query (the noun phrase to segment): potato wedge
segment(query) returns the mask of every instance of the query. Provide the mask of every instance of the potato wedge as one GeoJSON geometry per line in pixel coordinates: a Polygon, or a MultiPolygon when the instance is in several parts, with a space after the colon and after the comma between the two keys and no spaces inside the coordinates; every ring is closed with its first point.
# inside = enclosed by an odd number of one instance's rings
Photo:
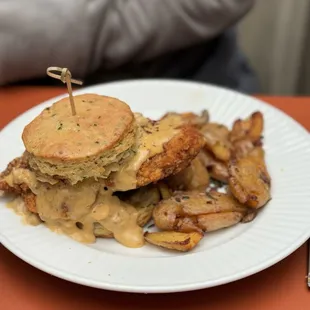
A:
{"type": "Polygon", "coordinates": [[[179,113],[174,112],[170,112],[164,115],[161,119],[162,119],[173,116],[174,117],[181,119],[181,122],[184,124],[188,124],[192,125],[197,128],[201,128],[201,127],[209,122],[209,114],[207,110],[203,110],[201,114],[199,115],[196,114],[191,112],[179,113]]]}
{"type": "Polygon", "coordinates": [[[203,237],[203,234],[197,232],[185,233],[170,231],[165,231],[163,232],[155,232],[151,233],[147,232],[144,234],[145,240],[149,243],[163,248],[180,251],[185,252],[189,251],[195,247],[203,237]]]}
{"type": "Polygon", "coordinates": [[[261,112],[256,112],[252,114],[248,117],[249,118],[243,120],[239,119],[234,122],[231,133],[230,134],[230,142],[234,142],[241,139],[245,139],[249,140],[253,142],[259,141],[262,135],[263,130],[264,126],[264,121],[263,116],[261,112]]]}
{"type": "Polygon", "coordinates": [[[251,140],[244,138],[246,139],[241,139],[234,142],[233,145],[232,158],[234,159],[238,159],[246,156],[253,150],[255,146],[253,142],[251,140]]]}
{"type": "Polygon", "coordinates": [[[199,115],[196,114],[191,112],[181,114],[184,121],[189,124],[193,125],[198,128],[199,128],[208,123],[209,121],[209,113],[207,110],[203,110],[201,114],[199,115]]]}
{"type": "Polygon", "coordinates": [[[270,200],[271,196],[270,190],[271,182],[264,160],[264,151],[260,148],[256,148],[245,157],[232,161],[229,166],[229,188],[234,197],[241,203],[253,208],[259,208],[265,205],[270,200]]]}
{"type": "Polygon", "coordinates": [[[137,220],[137,224],[141,227],[143,227],[151,220],[152,216],[153,210],[155,206],[156,205],[152,204],[144,207],[137,208],[138,213],[137,220]]]}
{"type": "Polygon", "coordinates": [[[157,185],[157,187],[160,193],[161,199],[167,199],[171,197],[172,195],[172,193],[167,185],[168,184],[162,183],[164,182],[159,182],[157,185]]]}
{"type": "Polygon", "coordinates": [[[234,211],[235,212],[228,212],[218,213],[203,215],[199,216],[198,219],[199,226],[203,228],[203,231],[208,232],[213,231],[232,226],[240,222],[242,219],[244,215],[243,213],[234,211]]]}
{"type": "Polygon", "coordinates": [[[211,177],[213,178],[211,179],[217,180],[223,183],[228,183],[229,174],[228,172],[228,168],[227,164],[219,161],[217,162],[216,162],[208,169],[211,177]]]}
{"type": "Polygon", "coordinates": [[[138,189],[129,192],[125,192],[120,194],[120,199],[133,206],[137,209],[138,214],[137,218],[137,222],[140,227],[144,226],[148,223],[151,218],[154,207],[161,199],[159,191],[157,187],[153,185],[147,185],[149,186],[142,187],[138,189]]]}
{"type": "Polygon", "coordinates": [[[248,223],[254,220],[257,214],[257,210],[253,209],[254,208],[249,208],[249,210],[247,214],[242,218],[241,223],[248,223]]]}
{"type": "MultiPolygon", "coordinates": [[[[148,205],[148,206],[137,208],[138,213],[137,216],[137,223],[140,227],[144,227],[150,220],[152,216],[153,208],[154,210],[154,205],[148,205]]],[[[96,237],[107,238],[114,238],[113,233],[104,227],[99,223],[95,223],[94,226],[94,233],[96,237]]]]}
{"type": "Polygon", "coordinates": [[[228,177],[229,177],[227,164],[228,163],[217,160],[208,150],[204,150],[199,153],[197,157],[200,161],[204,167],[206,167],[209,173],[210,177],[221,182],[226,183],[228,182],[228,177]]]}
{"type": "Polygon", "coordinates": [[[217,141],[212,147],[212,151],[216,158],[223,161],[228,161],[230,158],[230,150],[223,142],[219,141],[217,141]]]}
{"type": "Polygon", "coordinates": [[[184,191],[198,190],[203,191],[208,187],[210,183],[210,179],[209,174],[206,168],[198,157],[197,157],[191,162],[190,166],[175,175],[168,177],[166,181],[171,189],[176,190],[186,190],[184,191]]]}
{"type": "Polygon", "coordinates": [[[230,195],[213,191],[207,193],[187,192],[177,192],[169,199],[161,201],[155,208],[153,212],[153,217],[155,225],[160,229],[166,231],[193,232],[202,232],[212,226],[212,230],[227,227],[228,223],[232,223],[232,225],[241,220],[244,216],[248,214],[248,208],[241,204],[230,195]],[[215,223],[212,225],[206,221],[211,218],[215,223]],[[208,217],[204,217],[207,215],[218,215],[226,213],[223,215],[218,217],[214,216],[208,217]],[[228,213],[232,213],[229,218],[228,213]]]}
{"type": "Polygon", "coordinates": [[[226,126],[216,123],[208,123],[201,128],[201,132],[204,136],[205,140],[205,148],[213,154],[217,159],[225,162],[229,160],[231,155],[231,144],[229,140],[229,136],[230,132],[226,126]]]}

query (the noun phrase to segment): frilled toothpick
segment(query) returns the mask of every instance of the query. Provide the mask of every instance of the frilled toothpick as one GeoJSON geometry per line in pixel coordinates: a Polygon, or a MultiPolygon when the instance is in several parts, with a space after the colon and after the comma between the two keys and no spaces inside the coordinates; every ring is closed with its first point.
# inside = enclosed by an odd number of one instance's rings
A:
{"type": "Polygon", "coordinates": [[[61,80],[61,81],[67,85],[67,87],[69,95],[70,102],[72,114],[73,116],[76,115],[76,110],[72,93],[72,87],[71,83],[81,85],[83,84],[83,82],[79,80],[74,79],[70,78],[72,77],[71,72],[66,68],[54,67],[50,67],[48,68],[47,69],[47,75],[53,78],[61,80]],[[52,72],[57,72],[55,73],[52,72]]]}

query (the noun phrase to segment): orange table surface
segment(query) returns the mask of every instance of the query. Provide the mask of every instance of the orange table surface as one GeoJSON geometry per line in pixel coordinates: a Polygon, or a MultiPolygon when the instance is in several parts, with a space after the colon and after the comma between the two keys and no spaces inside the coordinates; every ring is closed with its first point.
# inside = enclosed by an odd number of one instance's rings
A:
{"type": "MultiPolygon", "coordinates": [[[[119,309],[131,309],[135,310],[142,309],[176,309],[181,310],[185,309],[200,310],[208,309],[217,310],[279,310],[293,309],[302,310],[310,310],[310,292],[307,288],[305,278],[307,271],[307,248],[305,244],[281,262],[257,274],[230,284],[198,291],[169,294],[134,294],[113,292],[85,287],[56,278],[34,268],[16,257],[0,245],[0,310],[21,309],[25,310],[100,309],[114,310],[119,309]]],[[[9,87],[0,89],[0,128],[2,128],[10,121],[18,115],[33,106],[45,100],[64,92],[65,88],[43,87],[9,87]]],[[[310,97],[260,97],[261,99],[282,110],[294,118],[310,131],[310,97]]],[[[4,151],[3,146],[0,151],[4,151]]]]}

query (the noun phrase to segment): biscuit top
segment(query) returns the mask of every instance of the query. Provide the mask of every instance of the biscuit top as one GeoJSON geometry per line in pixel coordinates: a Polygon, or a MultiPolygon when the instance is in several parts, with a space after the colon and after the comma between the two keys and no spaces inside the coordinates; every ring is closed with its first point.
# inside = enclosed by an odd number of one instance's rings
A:
{"type": "Polygon", "coordinates": [[[115,98],[93,94],[85,94],[74,97],[76,111],[76,115],[72,116],[69,98],[65,98],[55,103],[50,107],[44,110],[30,123],[25,127],[23,132],[22,137],[26,150],[34,156],[54,160],[67,161],[83,159],[87,157],[94,156],[109,150],[119,143],[132,127],[134,122],[134,115],[127,104],[115,98]]]}

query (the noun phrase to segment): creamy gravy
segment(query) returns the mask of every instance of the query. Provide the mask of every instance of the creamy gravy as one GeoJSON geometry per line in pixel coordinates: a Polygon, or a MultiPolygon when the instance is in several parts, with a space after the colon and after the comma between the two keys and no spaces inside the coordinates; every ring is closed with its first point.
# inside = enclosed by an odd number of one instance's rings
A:
{"type": "Polygon", "coordinates": [[[7,207],[11,209],[18,215],[22,217],[22,222],[29,225],[36,226],[42,223],[42,222],[38,215],[33,213],[28,210],[22,198],[20,197],[18,197],[16,198],[8,203],[7,202],[7,207]]]}
{"type": "MultiPolygon", "coordinates": [[[[28,185],[32,192],[36,194],[36,206],[39,216],[52,231],[65,234],[80,242],[87,243],[92,243],[95,241],[94,228],[94,223],[99,223],[104,227],[113,233],[114,237],[122,244],[129,247],[140,247],[144,245],[143,230],[137,223],[137,212],[135,208],[121,201],[115,196],[113,196],[113,192],[105,187],[103,182],[95,181],[90,179],[79,183],[75,185],[70,185],[60,182],[54,185],[37,181],[36,177],[34,173],[26,169],[14,169],[6,179],[9,185],[25,183],[28,185]]],[[[25,207],[22,211],[29,212],[25,207]]]]}
{"type": "Polygon", "coordinates": [[[179,132],[178,128],[182,123],[182,119],[177,115],[170,115],[163,119],[157,122],[153,122],[144,117],[140,114],[136,112],[135,116],[138,126],[136,141],[137,148],[134,155],[124,163],[120,170],[112,174],[110,178],[111,183],[114,190],[124,191],[136,188],[136,175],[142,164],[148,159],[164,151],[164,145],[174,137],[179,132]]]}
{"type": "MultiPolygon", "coordinates": [[[[164,144],[169,141],[179,132],[178,128],[182,123],[181,118],[171,115],[158,122],[153,122],[145,118],[141,114],[136,114],[136,120],[139,126],[137,136],[135,155],[127,159],[117,171],[112,173],[110,180],[112,187],[106,188],[103,180],[97,181],[89,179],[74,185],[68,185],[61,181],[48,179],[43,175],[37,175],[29,170],[20,168],[13,170],[10,175],[5,177],[6,182],[11,186],[24,183],[28,185],[31,190],[36,196],[36,208],[39,216],[52,231],[68,235],[78,241],[85,243],[91,243],[95,241],[94,227],[95,223],[99,223],[107,230],[113,233],[115,239],[127,247],[140,247],[144,245],[143,230],[137,223],[137,211],[134,207],[123,202],[113,195],[114,191],[120,190],[124,191],[136,188],[136,175],[143,162],[164,150],[164,144]]],[[[26,207],[16,207],[21,204],[19,199],[18,204],[10,206],[16,211],[26,217],[31,214],[26,207]]],[[[112,172],[119,167],[111,167],[112,172]]]]}

